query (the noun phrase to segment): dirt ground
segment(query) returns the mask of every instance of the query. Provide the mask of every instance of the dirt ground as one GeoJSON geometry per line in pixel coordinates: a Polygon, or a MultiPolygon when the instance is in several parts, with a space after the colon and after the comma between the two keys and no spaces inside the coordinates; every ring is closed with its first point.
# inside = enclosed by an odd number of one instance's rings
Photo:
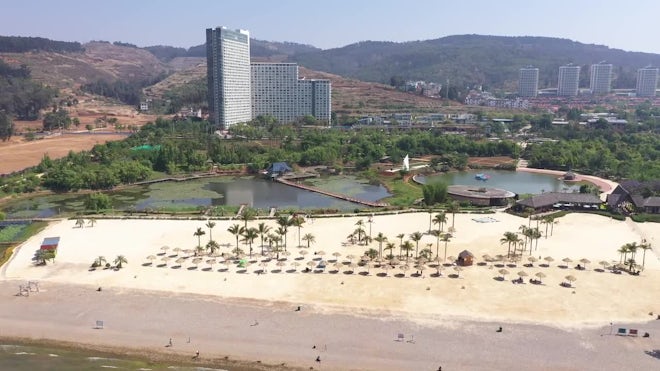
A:
{"type": "Polygon", "coordinates": [[[16,140],[0,145],[0,174],[6,174],[21,170],[39,164],[44,154],[48,154],[52,158],[60,158],[66,156],[70,150],[77,151],[91,149],[94,145],[125,138],[126,134],[64,134],[66,135],[57,136],[29,142],[24,142],[21,140],[16,140]]]}
{"type": "Polygon", "coordinates": [[[498,157],[470,157],[468,160],[468,165],[477,165],[480,167],[494,167],[498,165],[511,163],[515,163],[516,160],[506,156],[502,156],[498,157]]]}

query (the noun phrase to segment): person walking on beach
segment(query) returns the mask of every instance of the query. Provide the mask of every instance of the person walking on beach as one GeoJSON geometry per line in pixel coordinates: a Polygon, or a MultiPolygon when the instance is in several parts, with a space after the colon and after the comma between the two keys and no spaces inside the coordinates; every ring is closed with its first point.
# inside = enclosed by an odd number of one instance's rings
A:
{"type": "Polygon", "coordinates": [[[197,350],[195,356],[192,358],[198,359],[199,357],[199,350],[197,350]]]}
{"type": "Polygon", "coordinates": [[[173,346],[172,339],[171,337],[169,340],[169,342],[168,346],[171,347],[173,346]]]}

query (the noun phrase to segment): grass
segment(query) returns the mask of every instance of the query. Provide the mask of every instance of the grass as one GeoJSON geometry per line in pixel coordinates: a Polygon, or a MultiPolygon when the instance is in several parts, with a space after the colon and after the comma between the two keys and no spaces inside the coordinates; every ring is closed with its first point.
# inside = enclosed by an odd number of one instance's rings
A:
{"type": "Polygon", "coordinates": [[[21,230],[16,232],[13,243],[9,243],[7,240],[6,243],[0,243],[0,266],[6,263],[12,255],[14,247],[19,244],[26,240],[32,236],[38,233],[46,227],[49,224],[45,222],[35,222],[28,225],[18,226],[21,230]]]}
{"type": "Polygon", "coordinates": [[[394,206],[412,206],[416,200],[422,198],[422,190],[420,186],[405,182],[401,179],[397,177],[396,179],[382,177],[381,181],[393,196],[387,198],[383,200],[394,206]]]}

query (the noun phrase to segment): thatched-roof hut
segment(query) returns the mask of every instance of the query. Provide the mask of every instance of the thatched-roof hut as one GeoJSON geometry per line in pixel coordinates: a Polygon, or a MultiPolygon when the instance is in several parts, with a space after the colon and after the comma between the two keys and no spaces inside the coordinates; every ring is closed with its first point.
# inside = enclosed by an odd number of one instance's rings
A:
{"type": "Polygon", "coordinates": [[[472,253],[467,250],[463,250],[459,255],[457,261],[458,265],[464,266],[468,266],[473,264],[474,256],[472,253]]]}

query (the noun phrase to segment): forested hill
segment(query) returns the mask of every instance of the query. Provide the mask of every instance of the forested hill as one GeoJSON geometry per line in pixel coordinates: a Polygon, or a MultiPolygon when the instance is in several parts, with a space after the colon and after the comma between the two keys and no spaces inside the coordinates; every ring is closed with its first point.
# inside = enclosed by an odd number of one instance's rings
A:
{"type": "Polygon", "coordinates": [[[660,54],[629,52],[600,45],[585,44],[565,39],[542,37],[513,37],[470,35],[457,35],[431,40],[398,43],[366,41],[339,48],[292,55],[289,59],[311,69],[327,72],[366,81],[389,83],[392,77],[400,77],[407,80],[421,80],[445,83],[448,78],[451,84],[460,87],[482,85],[487,89],[498,88],[516,89],[519,68],[532,64],[540,69],[540,88],[556,87],[559,66],[570,63],[582,66],[580,86],[588,86],[590,65],[604,60],[614,65],[614,88],[634,88],[637,69],[650,64],[660,66],[660,54]]]}
{"type": "Polygon", "coordinates": [[[0,52],[19,53],[34,51],[63,52],[82,52],[83,50],[82,45],[77,42],[72,42],[56,41],[44,38],[38,37],[1,36],[0,37],[0,52]]]}

